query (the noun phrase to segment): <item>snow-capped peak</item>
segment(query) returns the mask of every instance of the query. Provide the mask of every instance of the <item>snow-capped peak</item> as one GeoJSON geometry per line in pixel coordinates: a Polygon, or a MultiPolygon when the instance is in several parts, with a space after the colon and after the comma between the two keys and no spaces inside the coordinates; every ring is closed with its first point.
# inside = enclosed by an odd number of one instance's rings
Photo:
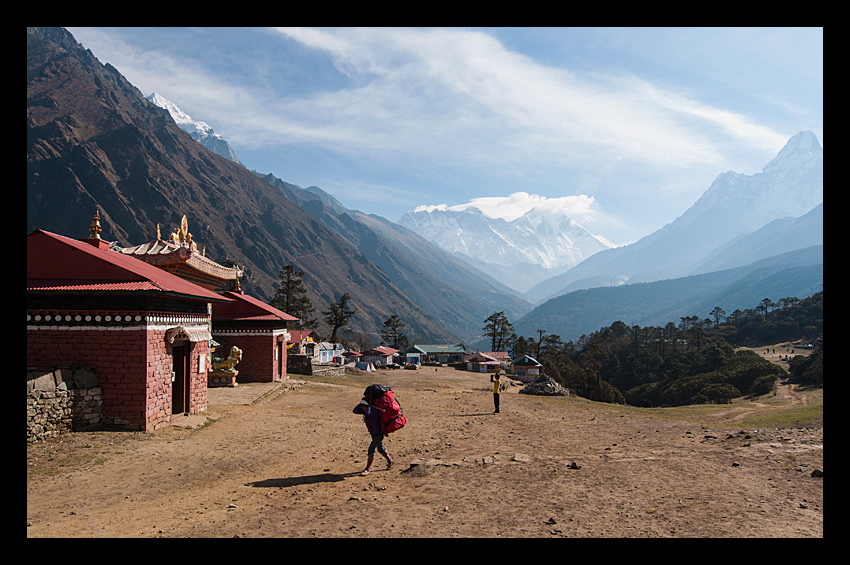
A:
{"type": "Polygon", "coordinates": [[[155,105],[167,110],[179,127],[194,137],[199,141],[204,138],[209,137],[214,137],[218,139],[222,139],[220,135],[215,132],[212,127],[202,121],[194,120],[187,114],[174,104],[155,92],[146,98],[155,105]]]}
{"type": "Polygon", "coordinates": [[[148,101],[159,107],[167,110],[178,127],[190,134],[192,138],[211,151],[237,163],[241,163],[225,139],[213,130],[206,122],[194,120],[173,103],[155,92],[146,97],[148,101]]]}
{"type": "Polygon", "coordinates": [[[399,224],[410,229],[448,251],[463,254],[475,259],[510,267],[520,264],[535,264],[547,269],[570,267],[597,252],[613,246],[602,238],[595,236],[563,214],[554,214],[543,207],[533,208],[524,215],[510,221],[500,218],[493,218],[475,207],[467,207],[462,210],[452,210],[442,206],[428,206],[408,212],[398,220],[399,224]]]}
{"type": "Polygon", "coordinates": [[[822,160],[823,156],[823,150],[815,134],[811,131],[801,131],[789,139],[789,140],[773,160],[770,161],[763,169],[764,172],[779,169],[789,169],[807,165],[809,162],[819,158],[822,160]]]}

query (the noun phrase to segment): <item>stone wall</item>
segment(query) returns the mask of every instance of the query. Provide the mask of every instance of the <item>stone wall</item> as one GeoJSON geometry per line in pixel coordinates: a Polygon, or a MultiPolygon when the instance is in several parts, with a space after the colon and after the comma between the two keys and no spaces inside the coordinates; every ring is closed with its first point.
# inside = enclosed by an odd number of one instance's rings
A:
{"type": "Polygon", "coordinates": [[[33,441],[56,436],[62,432],[87,430],[98,426],[102,420],[102,407],[103,397],[97,376],[89,367],[75,368],[64,367],[51,370],[27,370],[27,441],[33,441]]]}
{"type": "Polygon", "coordinates": [[[298,375],[345,376],[345,368],[343,365],[331,364],[322,364],[314,363],[315,359],[307,355],[288,355],[288,373],[298,375]]]}
{"type": "Polygon", "coordinates": [[[314,365],[312,368],[312,375],[317,376],[345,376],[345,370],[344,366],[338,365],[314,365]]]}
{"type": "MultiPolygon", "coordinates": [[[[176,326],[202,327],[209,321],[207,316],[188,314],[184,316],[154,313],[122,316],[90,313],[69,315],[49,314],[54,319],[46,322],[47,314],[28,311],[27,344],[27,367],[89,367],[97,375],[102,394],[103,410],[100,423],[138,430],[151,431],[170,424],[173,410],[173,388],[171,379],[174,344],[168,343],[165,337],[167,331],[176,326]],[[62,325],[54,324],[60,317],[62,325]]],[[[206,369],[200,367],[200,355],[208,356],[207,341],[191,342],[190,413],[199,413],[207,409],[206,369]]]]}
{"type": "Polygon", "coordinates": [[[306,375],[313,375],[312,359],[309,355],[288,355],[288,365],[287,369],[289,374],[306,375]]]}

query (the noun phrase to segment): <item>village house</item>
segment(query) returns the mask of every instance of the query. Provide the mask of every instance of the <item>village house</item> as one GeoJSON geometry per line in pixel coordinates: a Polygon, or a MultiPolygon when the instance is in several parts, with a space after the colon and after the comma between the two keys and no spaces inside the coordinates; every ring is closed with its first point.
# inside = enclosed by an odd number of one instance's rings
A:
{"type": "Polygon", "coordinates": [[[469,371],[487,373],[493,373],[498,372],[501,368],[501,363],[497,358],[479,351],[465,357],[465,361],[467,365],[467,370],[469,371]]]}
{"type": "Polygon", "coordinates": [[[362,355],[359,361],[366,363],[371,363],[376,366],[393,364],[394,360],[394,356],[398,354],[398,350],[391,348],[382,346],[371,349],[362,352],[362,355]]]}
{"type": "Polygon", "coordinates": [[[503,351],[493,352],[487,351],[489,352],[481,352],[496,360],[500,362],[500,368],[505,371],[509,369],[511,365],[511,358],[510,353],[503,351]]]}
{"type": "Polygon", "coordinates": [[[519,377],[522,382],[532,382],[540,376],[542,369],[542,364],[535,359],[527,355],[523,355],[512,362],[511,367],[512,372],[519,377]]]}
{"type": "Polygon", "coordinates": [[[207,409],[207,378],[211,320],[209,304],[224,304],[231,300],[166,271],[110,249],[111,245],[99,238],[100,227],[96,216],[89,239],[77,240],[40,230],[27,234],[27,369],[48,370],[60,366],[88,366],[96,376],[102,392],[102,423],[148,431],[171,423],[173,417],[202,412],[207,409]]]}
{"type": "Polygon", "coordinates": [[[289,355],[307,355],[311,357],[315,354],[315,343],[312,336],[312,330],[301,330],[289,330],[290,336],[287,347],[289,355]]]}
{"type": "Polygon", "coordinates": [[[446,364],[463,362],[465,353],[465,349],[462,344],[454,345],[442,345],[418,344],[410,347],[401,352],[400,356],[405,358],[406,363],[420,364],[435,363],[446,364]]]}
{"type": "Polygon", "coordinates": [[[345,348],[341,343],[323,342],[319,342],[315,348],[315,352],[313,356],[313,361],[320,364],[331,363],[341,364],[345,362],[344,353],[345,355],[345,348]]]}

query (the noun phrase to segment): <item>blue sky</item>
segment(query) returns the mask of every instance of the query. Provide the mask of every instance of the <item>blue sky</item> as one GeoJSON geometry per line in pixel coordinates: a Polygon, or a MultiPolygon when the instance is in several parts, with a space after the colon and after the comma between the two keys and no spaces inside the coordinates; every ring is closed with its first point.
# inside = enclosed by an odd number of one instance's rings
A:
{"type": "Polygon", "coordinates": [[[146,95],[155,91],[224,136],[246,166],[303,187],[318,185],[349,207],[395,220],[419,206],[479,207],[490,215],[513,219],[536,205],[567,212],[577,223],[615,243],[634,241],[671,222],[695,202],[722,171],[757,174],[797,131],[812,130],[823,144],[823,28],[632,28],[330,28],[67,28],[103,62],[112,64],[146,95]]]}

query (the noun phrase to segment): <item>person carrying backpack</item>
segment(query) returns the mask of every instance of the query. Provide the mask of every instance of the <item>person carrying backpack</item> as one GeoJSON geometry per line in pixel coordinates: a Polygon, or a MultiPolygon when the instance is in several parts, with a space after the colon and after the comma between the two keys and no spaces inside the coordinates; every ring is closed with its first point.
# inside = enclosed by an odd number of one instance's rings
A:
{"type": "Polygon", "coordinates": [[[370,403],[365,395],[358,405],[353,409],[353,413],[358,414],[362,414],[368,431],[372,439],[367,451],[368,460],[365,468],[361,475],[366,476],[370,472],[376,450],[386,458],[388,470],[392,467],[393,461],[383,444],[383,440],[384,436],[381,424],[381,411],[370,403]]]}

